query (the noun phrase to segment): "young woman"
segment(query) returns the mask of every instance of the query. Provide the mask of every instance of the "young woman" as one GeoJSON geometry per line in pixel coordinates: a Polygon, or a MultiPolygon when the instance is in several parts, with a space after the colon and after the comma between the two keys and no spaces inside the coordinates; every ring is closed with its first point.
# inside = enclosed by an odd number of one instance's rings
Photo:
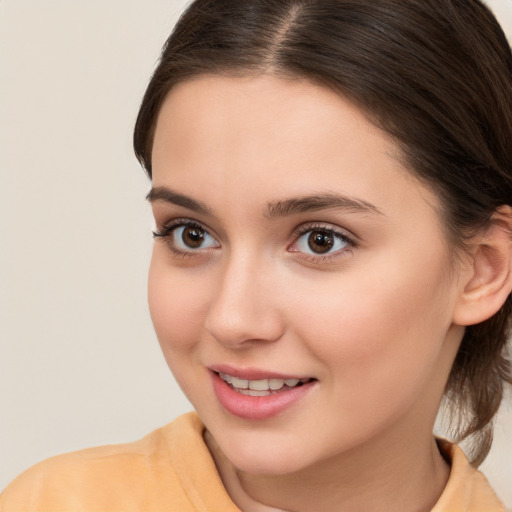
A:
{"type": "Polygon", "coordinates": [[[477,467],[487,454],[492,438],[492,421],[512,376],[506,349],[511,312],[512,262],[512,53],[499,25],[485,6],[477,0],[195,0],[169,38],[143,100],[135,130],[135,152],[153,182],[149,195],[157,227],[149,280],[149,303],[155,329],[169,366],[198,413],[184,416],[136,443],[93,449],[51,459],[22,474],[0,497],[0,510],[58,510],[371,511],[375,510],[492,512],[504,509],[477,467]],[[434,423],[443,397],[451,412],[453,440],[470,439],[469,462],[458,446],[432,436],[434,423]]]}

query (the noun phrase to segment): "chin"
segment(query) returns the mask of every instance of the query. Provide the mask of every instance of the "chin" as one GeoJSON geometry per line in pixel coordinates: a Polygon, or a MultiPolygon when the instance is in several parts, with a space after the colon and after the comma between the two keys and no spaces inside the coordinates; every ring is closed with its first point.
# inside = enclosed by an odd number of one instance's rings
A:
{"type": "Polygon", "coordinates": [[[239,436],[229,435],[225,437],[221,435],[216,440],[221,450],[231,463],[239,470],[246,473],[257,475],[282,475],[297,472],[313,463],[311,450],[305,453],[303,443],[290,443],[290,436],[283,440],[281,435],[277,439],[272,436],[260,435],[258,439],[247,440],[247,436],[239,436]]]}
{"type": "Polygon", "coordinates": [[[227,456],[230,461],[238,470],[248,474],[257,475],[277,476],[295,473],[305,468],[305,465],[300,463],[299,461],[291,460],[286,456],[282,456],[274,453],[267,456],[261,456],[252,458],[242,457],[238,454],[235,454],[231,457],[227,456]]]}

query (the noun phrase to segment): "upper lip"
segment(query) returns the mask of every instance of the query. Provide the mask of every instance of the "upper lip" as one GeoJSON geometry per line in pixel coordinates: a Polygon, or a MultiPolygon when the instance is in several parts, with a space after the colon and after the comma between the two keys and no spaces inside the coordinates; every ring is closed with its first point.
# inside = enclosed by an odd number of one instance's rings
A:
{"type": "Polygon", "coordinates": [[[227,374],[231,376],[246,380],[280,379],[308,379],[312,377],[308,376],[293,374],[285,374],[273,371],[247,367],[245,368],[236,367],[226,364],[220,364],[208,366],[208,369],[214,372],[219,373],[227,374]]]}

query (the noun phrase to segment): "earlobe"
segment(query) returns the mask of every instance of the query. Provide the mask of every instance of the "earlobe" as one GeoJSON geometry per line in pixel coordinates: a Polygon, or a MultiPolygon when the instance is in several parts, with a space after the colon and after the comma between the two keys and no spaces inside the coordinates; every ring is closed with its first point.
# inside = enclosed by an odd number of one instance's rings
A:
{"type": "Polygon", "coordinates": [[[454,324],[467,326],[480,323],[493,316],[501,307],[512,290],[512,207],[505,205],[497,209],[491,218],[488,226],[474,242],[474,247],[472,258],[462,290],[454,312],[454,324]]]}

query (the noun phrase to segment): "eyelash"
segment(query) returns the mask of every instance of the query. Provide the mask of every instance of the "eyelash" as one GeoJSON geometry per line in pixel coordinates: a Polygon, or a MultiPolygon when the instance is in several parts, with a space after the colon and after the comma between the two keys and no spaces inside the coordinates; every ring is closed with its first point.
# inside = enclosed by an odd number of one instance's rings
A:
{"type": "Polygon", "coordinates": [[[312,263],[327,263],[335,259],[345,255],[351,254],[353,250],[357,248],[358,244],[355,239],[344,231],[335,228],[331,226],[319,223],[314,224],[308,224],[300,226],[294,233],[294,242],[290,245],[292,246],[297,244],[301,237],[309,233],[317,232],[324,233],[338,240],[343,242],[346,246],[336,251],[324,255],[320,254],[309,254],[296,250],[290,251],[300,253],[302,258],[312,263]]]}
{"type": "MultiPolygon", "coordinates": [[[[288,251],[300,254],[300,257],[312,263],[326,263],[336,258],[346,254],[350,254],[358,245],[354,238],[346,234],[345,232],[328,225],[316,223],[317,224],[306,224],[299,227],[293,234],[294,241],[288,247],[288,251]],[[309,254],[296,249],[292,250],[290,248],[297,244],[301,238],[308,233],[312,233],[316,231],[325,234],[339,241],[343,242],[346,246],[334,252],[325,254],[309,254]]],[[[185,218],[177,218],[155,231],[153,231],[153,237],[164,240],[172,253],[182,257],[191,257],[204,255],[205,251],[209,251],[213,248],[184,250],[177,248],[172,238],[173,232],[179,228],[188,228],[197,229],[205,233],[215,240],[215,236],[211,235],[209,229],[194,220],[185,218]]]]}
{"type": "Polygon", "coordinates": [[[173,233],[179,228],[188,228],[197,229],[205,233],[214,239],[216,238],[210,234],[209,230],[199,223],[190,219],[184,218],[177,218],[155,231],[153,231],[153,237],[156,239],[161,239],[165,241],[170,251],[177,256],[186,257],[192,257],[204,254],[204,251],[212,248],[203,249],[201,253],[199,249],[195,251],[192,248],[188,251],[177,248],[172,238],[173,233]]]}

